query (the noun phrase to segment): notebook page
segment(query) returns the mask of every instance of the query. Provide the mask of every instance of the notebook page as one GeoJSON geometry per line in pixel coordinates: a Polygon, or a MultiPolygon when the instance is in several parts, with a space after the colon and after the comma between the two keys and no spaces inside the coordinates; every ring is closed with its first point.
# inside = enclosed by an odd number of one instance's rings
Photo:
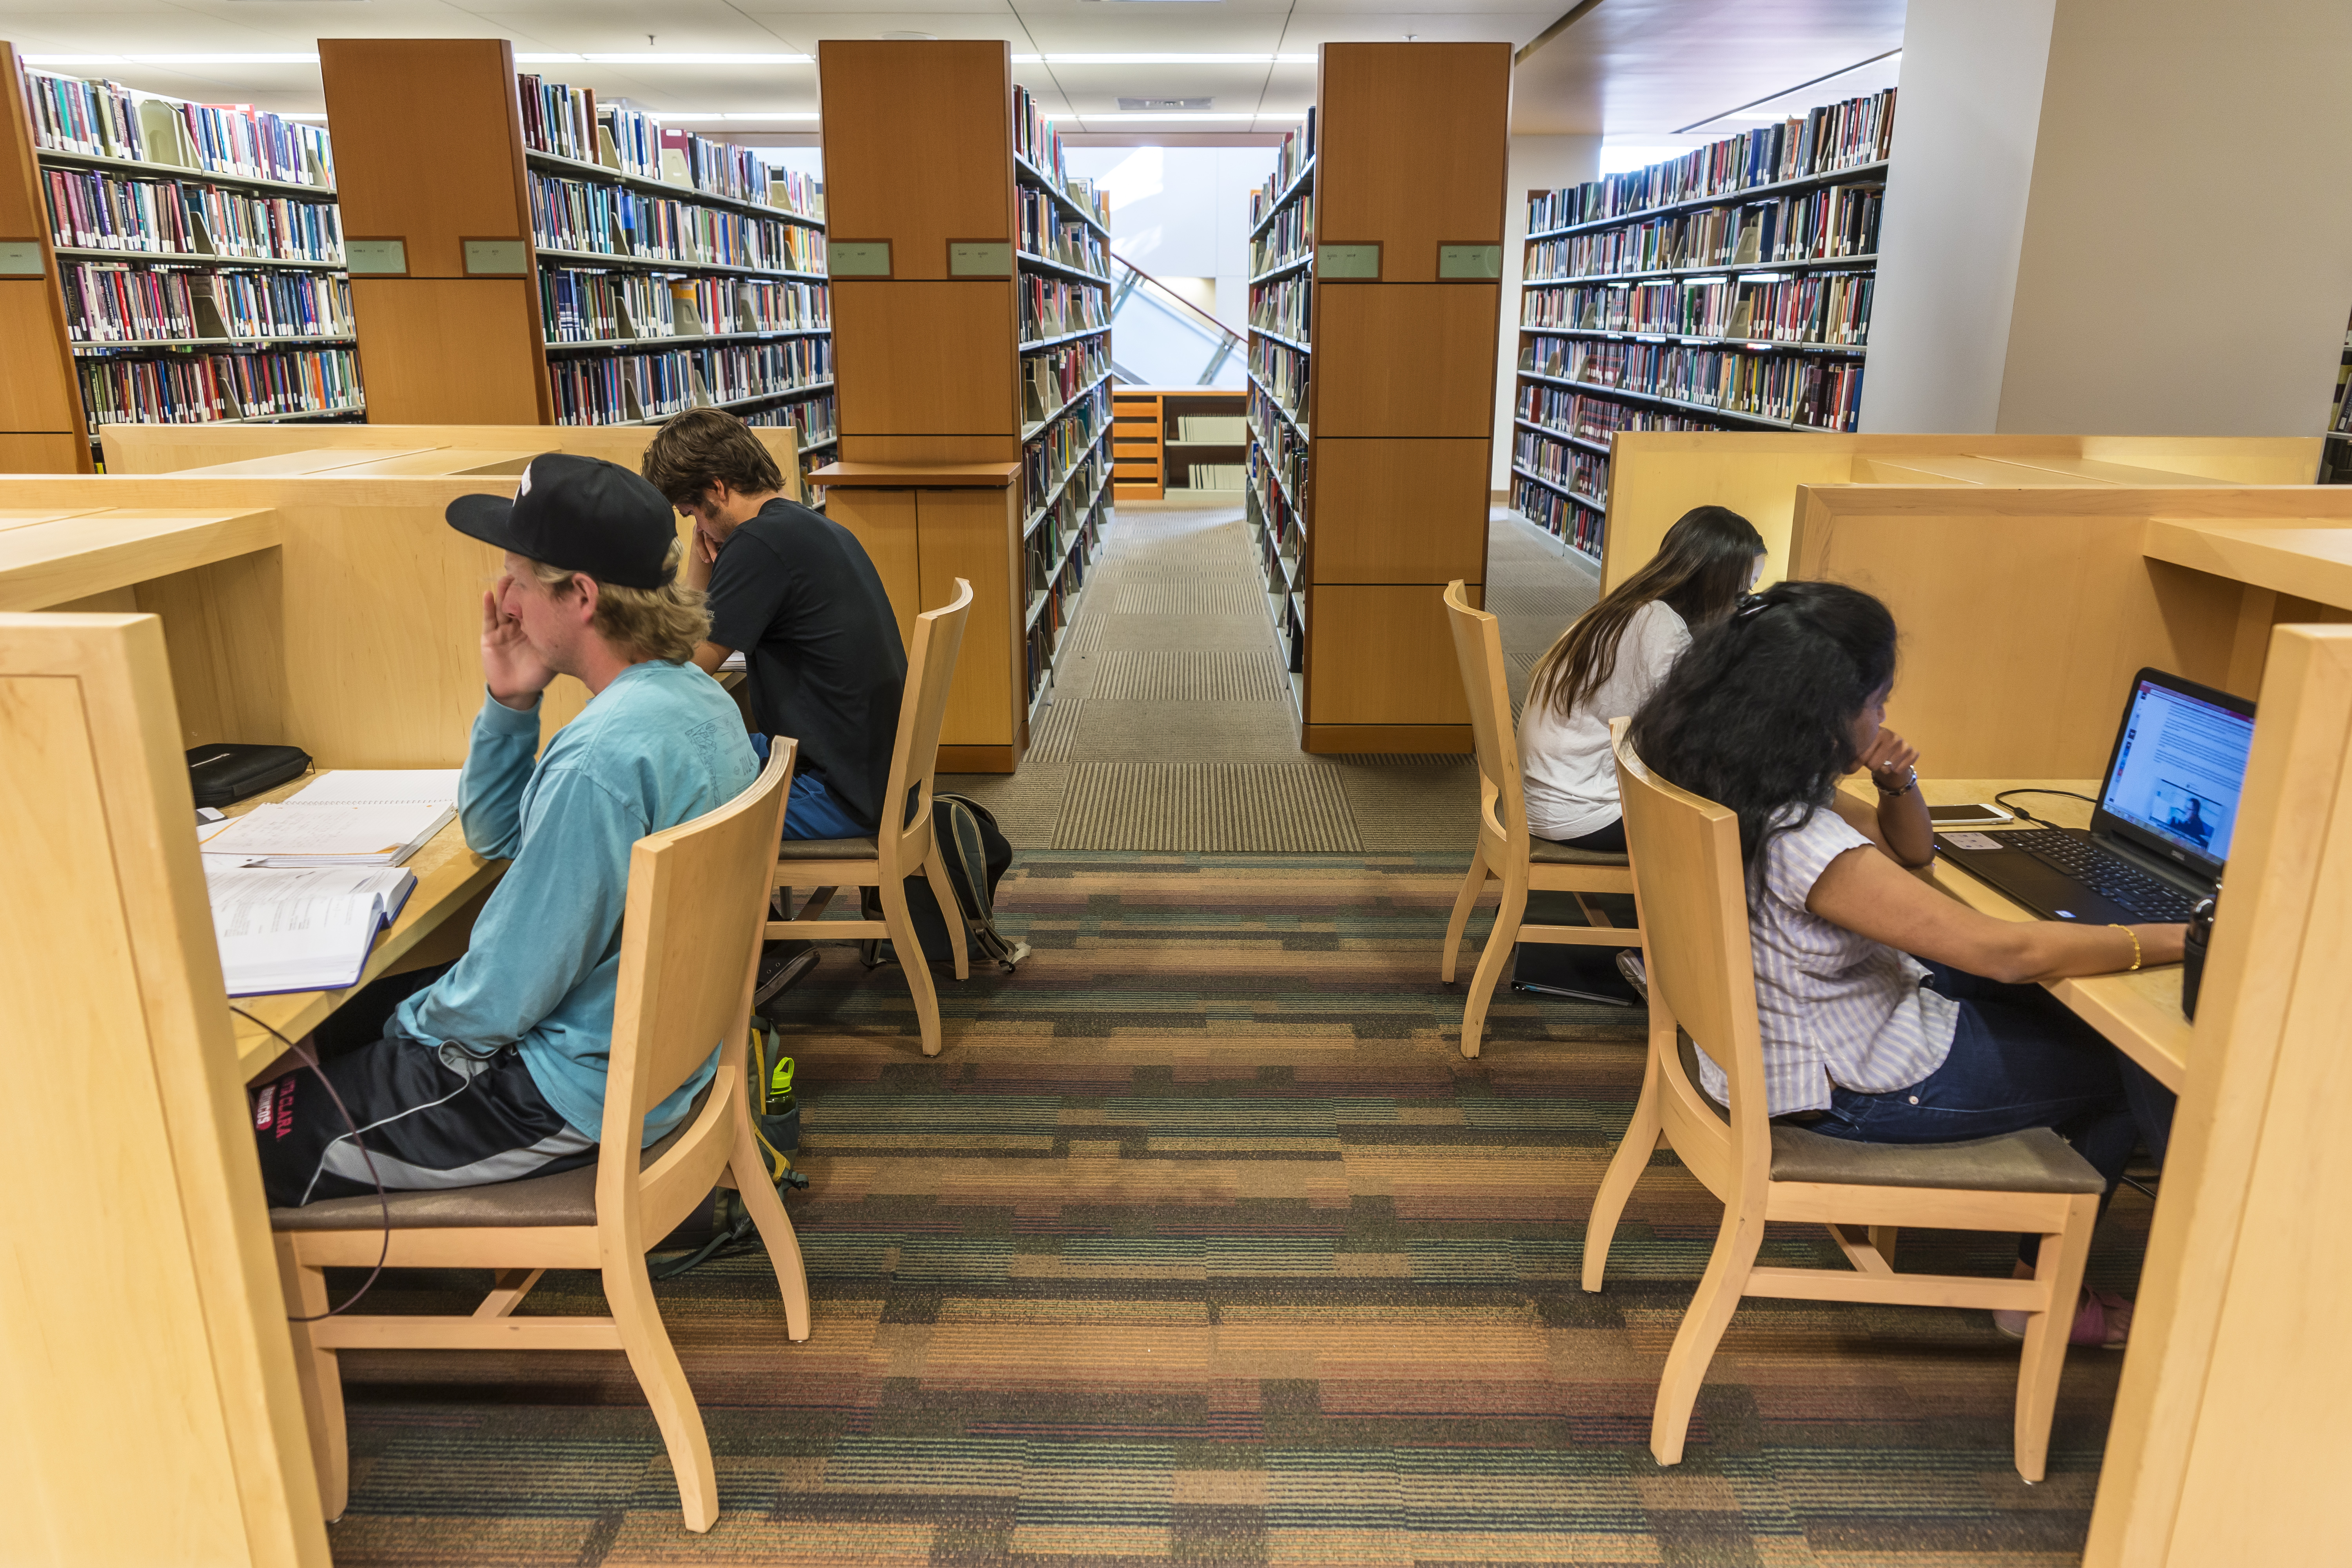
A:
{"type": "Polygon", "coordinates": [[[201,841],[201,847],[207,855],[232,855],[249,859],[289,857],[390,859],[435,830],[452,810],[446,804],[302,805],[279,803],[262,805],[201,841]]]}
{"type": "Polygon", "coordinates": [[[334,770],[314,779],[288,801],[288,805],[404,804],[454,805],[457,799],[460,769],[438,770],[334,770]]]}

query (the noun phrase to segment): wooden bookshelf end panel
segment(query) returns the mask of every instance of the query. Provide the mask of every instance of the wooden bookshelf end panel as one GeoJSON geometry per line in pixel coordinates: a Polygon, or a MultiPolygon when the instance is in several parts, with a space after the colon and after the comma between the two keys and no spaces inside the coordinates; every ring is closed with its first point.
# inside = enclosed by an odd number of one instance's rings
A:
{"type": "Polygon", "coordinates": [[[0,280],[0,432],[79,434],[80,420],[78,392],[71,378],[69,353],[52,318],[54,285],[47,278],[0,280]]]}
{"type": "MultiPolygon", "coordinates": [[[[1469,724],[1469,716],[1443,601],[1444,584],[1318,585],[1311,591],[1308,621],[1314,644],[1307,674],[1307,717],[1315,725],[1469,724]]],[[[1474,584],[1473,599],[1483,600],[1483,584],[1474,584]]]]}
{"type": "Polygon", "coordinates": [[[1474,582],[1484,576],[1490,498],[1487,440],[1464,438],[1369,439],[1318,436],[1309,451],[1315,472],[1311,484],[1319,517],[1346,522],[1316,534],[1313,578],[1318,584],[1474,582]]]}
{"type": "Polygon", "coordinates": [[[362,340],[362,365],[372,424],[532,425],[549,423],[536,320],[541,302],[531,279],[466,279],[354,278],[352,281],[353,310],[362,340]],[[464,374],[451,374],[452,366],[465,366],[464,374]]]}
{"type": "Polygon", "coordinates": [[[1365,285],[1328,284],[1316,289],[1315,388],[1312,430],[1317,437],[1450,437],[1492,439],[1499,289],[1489,284],[1365,285]]]}
{"type": "Polygon", "coordinates": [[[997,489],[940,489],[918,491],[916,504],[919,542],[919,583],[922,610],[940,606],[953,600],[957,577],[970,581],[974,594],[940,736],[941,746],[1018,748],[1024,713],[1015,674],[1024,668],[1024,638],[1015,585],[1023,582],[1018,556],[1019,487],[997,489]]]}
{"type": "Polygon", "coordinates": [[[914,616],[921,611],[918,569],[917,493],[913,489],[874,489],[845,486],[826,489],[825,515],[855,535],[872,561],[888,595],[903,646],[912,639],[914,616]]]}
{"type": "MultiPolygon", "coordinates": [[[[1438,248],[1444,244],[1503,244],[1511,50],[1502,43],[1357,43],[1325,46],[1319,75],[1316,196],[1318,236],[1323,243],[1381,243],[1382,282],[1429,282],[1438,279],[1438,248]]],[[[1326,327],[1318,323],[1317,341],[1319,354],[1326,327]]]]}
{"type": "Polygon", "coordinates": [[[81,433],[0,433],[0,472],[14,474],[88,472],[89,446],[81,433]]]}
{"type": "MultiPolygon", "coordinates": [[[[528,241],[532,231],[524,174],[512,45],[503,39],[325,39],[320,40],[320,70],[330,111],[343,232],[349,237],[404,238],[410,279],[466,277],[461,238],[510,237],[528,241]]],[[[443,422],[470,422],[443,404],[443,422]]]]}
{"type": "Polygon", "coordinates": [[[829,231],[847,240],[888,239],[892,245],[892,277],[900,281],[947,279],[949,240],[1013,240],[1011,47],[1000,40],[824,40],[818,44],[829,231]]]}
{"type": "Polygon", "coordinates": [[[831,285],[837,361],[839,421],[843,435],[1017,435],[1019,427],[1013,366],[1017,350],[1012,285],[1005,281],[888,282],[840,279],[831,285]]]}

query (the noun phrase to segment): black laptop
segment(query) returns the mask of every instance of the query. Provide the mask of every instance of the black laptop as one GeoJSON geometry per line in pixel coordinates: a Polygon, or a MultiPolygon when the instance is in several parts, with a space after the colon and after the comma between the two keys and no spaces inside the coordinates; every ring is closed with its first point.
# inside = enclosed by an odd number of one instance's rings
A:
{"type": "Polygon", "coordinates": [[[2149,668],[2137,675],[2089,829],[2042,828],[1990,834],[1968,832],[1937,835],[1938,851],[1951,861],[2045,918],[2097,924],[2187,921],[2199,901],[2216,892],[2234,830],[2253,731],[2253,703],[2149,668]]]}

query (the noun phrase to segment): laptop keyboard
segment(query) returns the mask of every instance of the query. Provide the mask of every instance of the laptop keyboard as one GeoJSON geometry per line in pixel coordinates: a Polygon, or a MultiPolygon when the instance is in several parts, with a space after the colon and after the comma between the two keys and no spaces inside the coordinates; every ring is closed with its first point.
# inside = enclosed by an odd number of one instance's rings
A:
{"type": "Polygon", "coordinates": [[[2002,835],[2003,846],[2018,848],[2068,874],[2101,896],[2151,922],[2186,921],[2200,900],[2088,841],[2064,832],[2053,830],[2024,830],[2002,835]]]}

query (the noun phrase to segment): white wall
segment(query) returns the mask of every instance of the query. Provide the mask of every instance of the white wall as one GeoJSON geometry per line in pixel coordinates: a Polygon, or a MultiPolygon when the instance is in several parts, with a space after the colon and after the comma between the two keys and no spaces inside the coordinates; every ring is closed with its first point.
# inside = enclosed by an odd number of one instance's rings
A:
{"type": "Polygon", "coordinates": [[[1237,333],[1247,333],[1248,194],[1272,173],[1277,148],[1254,147],[1066,147],[1065,164],[1073,174],[1095,179],[1108,188],[1112,202],[1113,251],[1140,269],[1160,279],[1213,279],[1214,315],[1237,333]]]}
{"type": "Polygon", "coordinates": [[[1509,490],[1520,297],[1530,192],[1566,188],[1596,178],[1602,138],[1598,135],[1514,136],[1509,139],[1506,195],[1506,232],[1492,476],[1492,489],[1507,499],[1509,490]]]}

